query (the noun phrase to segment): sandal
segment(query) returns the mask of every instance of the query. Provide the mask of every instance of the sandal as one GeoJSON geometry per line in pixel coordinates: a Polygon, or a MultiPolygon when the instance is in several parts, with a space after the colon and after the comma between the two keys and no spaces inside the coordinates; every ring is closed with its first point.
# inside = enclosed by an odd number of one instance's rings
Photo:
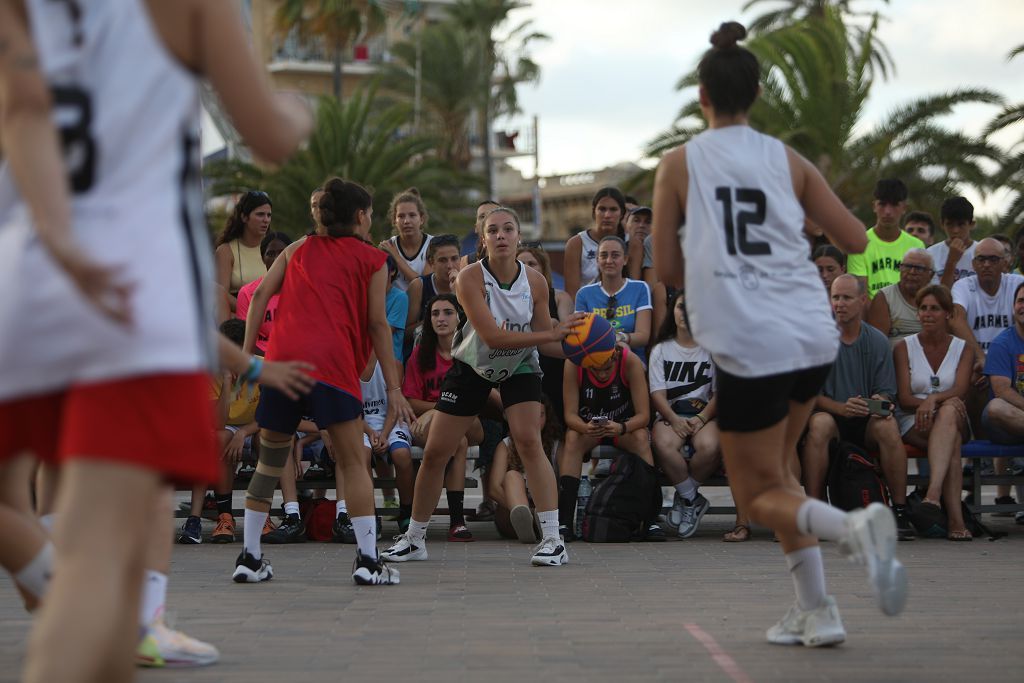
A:
{"type": "Polygon", "coordinates": [[[969,530],[965,529],[961,531],[950,531],[947,537],[949,541],[954,541],[958,542],[971,541],[973,540],[973,536],[969,530]]]}
{"type": "Polygon", "coordinates": [[[750,540],[751,531],[749,526],[742,524],[737,524],[732,530],[724,534],[722,538],[723,542],[745,542],[750,540]]]}

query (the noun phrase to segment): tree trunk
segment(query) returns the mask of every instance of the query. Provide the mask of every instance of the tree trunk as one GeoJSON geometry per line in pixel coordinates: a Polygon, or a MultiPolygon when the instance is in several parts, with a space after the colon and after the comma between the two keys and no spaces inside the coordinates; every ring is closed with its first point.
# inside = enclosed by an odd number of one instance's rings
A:
{"type": "Polygon", "coordinates": [[[342,60],[343,50],[341,46],[335,46],[333,53],[333,71],[332,75],[333,81],[333,93],[340,105],[342,101],[343,88],[342,83],[342,60]]]}

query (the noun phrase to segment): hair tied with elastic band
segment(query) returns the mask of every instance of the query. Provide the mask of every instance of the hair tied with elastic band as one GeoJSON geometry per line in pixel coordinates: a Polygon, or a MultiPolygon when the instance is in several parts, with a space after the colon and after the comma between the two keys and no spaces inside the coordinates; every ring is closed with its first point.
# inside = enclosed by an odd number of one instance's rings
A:
{"type": "Polygon", "coordinates": [[[713,32],[710,38],[710,42],[714,48],[721,49],[728,49],[736,47],[738,42],[746,37],[747,31],[743,25],[735,21],[723,22],[717,30],[713,32]]]}

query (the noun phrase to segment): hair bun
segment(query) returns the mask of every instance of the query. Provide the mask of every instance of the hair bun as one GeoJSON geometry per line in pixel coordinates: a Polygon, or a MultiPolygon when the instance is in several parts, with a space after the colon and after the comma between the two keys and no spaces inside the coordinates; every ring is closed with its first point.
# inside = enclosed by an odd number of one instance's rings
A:
{"type": "Polygon", "coordinates": [[[413,195],[417,197],[421,197],[420,191],[415,187],[409,187],[401,194],[409,194],[413,195]]]}
{"type": "Polygon", "coordinates": [[[735,47],[738,41],[744,39],[747,34],[745,27],[740,23],[732,21],[722,23],[716,31],[711,34],[710,41],[713,47],[720,49],[726,49],[735,47]]]}

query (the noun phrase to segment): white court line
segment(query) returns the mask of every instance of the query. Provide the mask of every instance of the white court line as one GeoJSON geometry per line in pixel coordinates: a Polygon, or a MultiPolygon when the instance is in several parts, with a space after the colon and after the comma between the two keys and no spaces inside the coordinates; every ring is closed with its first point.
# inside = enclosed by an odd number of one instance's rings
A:
{"type": "Polygon", "coordinates": [[[731,656],[726,653],[713,637],[694,623],[684,624],[686,629],[698,642],[704,646],[720,669],[736,683],[753,683],[752,679],[747,675],[731,656]]]}

